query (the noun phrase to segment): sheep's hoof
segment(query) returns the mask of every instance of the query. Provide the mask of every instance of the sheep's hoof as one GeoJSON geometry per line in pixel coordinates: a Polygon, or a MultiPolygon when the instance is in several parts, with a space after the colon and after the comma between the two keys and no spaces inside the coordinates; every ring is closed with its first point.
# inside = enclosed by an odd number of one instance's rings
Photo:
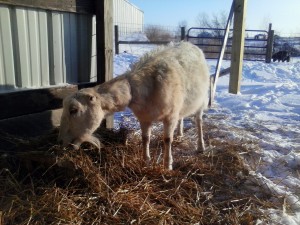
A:
{"type": "Polygon", "coordinates": [[[173,170],[173,166],[171,165],[167,165],[163,167],[165,168],[163,169],[168,170],[173,170]]]}
{"type": "Polygon", "coordinates": [[[164,169],[167,170],[173,170],[173,168],[172,163],[164,163],[164,169]]]}
{"type": "Polygon", "coordinates": [[[178,135],[177,138],[177,139],[180,143],[183,139],[183,135],[178,135]]]}
{"type": "Polygon", "coordinates": [[[151,161],[150,157],[144,157],[144,162],[143,163],[145,167],[149,167],[151,163],[151,161]]]}
{"type": "Polygon", "coordinates": [[[201,154],[203,154],[205,150],[205,149],[204,145],[200,145],[197,149],[197,152],[201,154]]]}

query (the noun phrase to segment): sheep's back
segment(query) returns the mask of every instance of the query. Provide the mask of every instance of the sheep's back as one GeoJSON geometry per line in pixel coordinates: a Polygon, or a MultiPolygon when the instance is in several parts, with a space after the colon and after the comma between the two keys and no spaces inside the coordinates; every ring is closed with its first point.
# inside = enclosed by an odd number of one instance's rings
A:
{"type": "Polygon", "coordinates": [[[204,108],[207,104],[209,78],[208,73],[208,69],[203,52],[197,47],[189,43],[182,42],[173,46],[168,46],[146,54],[139,62],[135,64],[132,70],[129,74],[129,80],[133,97],[131,107],[138,117],[143,114],[151,114],[148,119],[156,117],[157,120],[163,119],[163,117],[170,115],[175,111],[179,113],[181,117],[186,116],[193,113],[201,107],[204,108]]]}

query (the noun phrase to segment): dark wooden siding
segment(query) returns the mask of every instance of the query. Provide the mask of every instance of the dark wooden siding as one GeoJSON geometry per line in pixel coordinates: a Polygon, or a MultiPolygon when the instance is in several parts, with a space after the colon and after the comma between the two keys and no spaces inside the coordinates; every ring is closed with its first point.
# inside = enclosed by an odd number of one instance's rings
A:
{"type": "Polygon", "coordinates": [[[95,1],[93,0],[0,0],[0,4],[4,4],[18,6],[31,7],[36,8],[53,10],[69,12],[80,13],[95,14],[95,1]]]}

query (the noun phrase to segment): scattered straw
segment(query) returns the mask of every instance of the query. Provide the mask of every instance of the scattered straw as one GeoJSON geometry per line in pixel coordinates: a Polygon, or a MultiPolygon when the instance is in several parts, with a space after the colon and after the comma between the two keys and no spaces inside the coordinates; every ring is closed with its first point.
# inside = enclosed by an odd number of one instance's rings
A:
{"type": "Polygon", "coordinates": [[[5,224],[150,224],[254,224],[257,218],[262,218],[261,208],[271,207],[266,198],[258,199],[255,194],[246,187],[248,172],[238,152],[248,151],[241,145],[215,139],[205,140],[213,146],[207,153],[200,155],[195,152],[193,141],[186,138],[174,141],[174,171],[164,171],[160,163],[158,163],[162,148],[161,135],[157,134],[152,138],[151,151],[154,159],[152,165],[145,168],[141,159],[140,142],[140,134],[121,129],[120,131],[100,131],[104,145],[100,152],[87,144],[77,151],[61,149],[55,142],[57,131],[47,136],[34,141],[18,141],[13,152],[1,153],[0,161],[1,165],[0,172],[0,220],[5,224]]]}

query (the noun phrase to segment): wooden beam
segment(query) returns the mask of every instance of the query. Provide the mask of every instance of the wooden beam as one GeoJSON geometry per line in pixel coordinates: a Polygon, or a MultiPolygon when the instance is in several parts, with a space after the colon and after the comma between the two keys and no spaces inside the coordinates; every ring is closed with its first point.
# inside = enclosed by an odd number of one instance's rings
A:
{"type": "MultiPolygon", "coordinates": [[[[113,0],[96,0],[96,19],[97,53],[97,83],[102,83],[107,81],[113,78],[113,0]]],[[[113,128],[113,118],[112,116],[106,119],[106,128],[113,128]]]]}
{"type": "Polygon", "coordinates": [[[210,78],[210,87],[211,85],[210,92],[209,107],[211,107],[214,100],[214,96],[216,91],[216,87],[220,71],[222,62],[226,48],[227,43],[229,35],[230,28],[233,15],[234,7],[234,2],[233,0],[231,7],[230,12],[228,17],[224,35],[222,42],[222,45],[221,50],[219,55],[215,72],[214,78],[210,78]]]}
{"type": "Polygon", "coordinates": [[[63,98],[70,94],[75,92],[79,89],[83,87],[90,87],[95,85],[95,83],[85,83],[87,84],[76,85],[72,85],[50,88],[38,89],[34,89],[14,92],[4,93],[0,93],[0,105],[4,107],[0,111],[0,120],[30,114],[42,112],[48,110],[57,109],[62,107],[62,102],[63,98]]]}
{"type": "Polygon", "coordinates": [[[229,86],[229,92],[235,94],[239,93],[240,89],[242,74],[243,59],[244,51],[245,28],[245,24],[246,10],[247,0],[234,0],[234,15],[233,38],[232,48],[231,61],[231,66],[229,86]]]}
{"type": "Polygon", "coordinates": [[[4,4],[8,5],[35,8],[50,10],[61,11],[78,13],[89,14],[95,14],[95,4],[94,0],[42,0],[0,0],[0,4],[4,4]]]}

